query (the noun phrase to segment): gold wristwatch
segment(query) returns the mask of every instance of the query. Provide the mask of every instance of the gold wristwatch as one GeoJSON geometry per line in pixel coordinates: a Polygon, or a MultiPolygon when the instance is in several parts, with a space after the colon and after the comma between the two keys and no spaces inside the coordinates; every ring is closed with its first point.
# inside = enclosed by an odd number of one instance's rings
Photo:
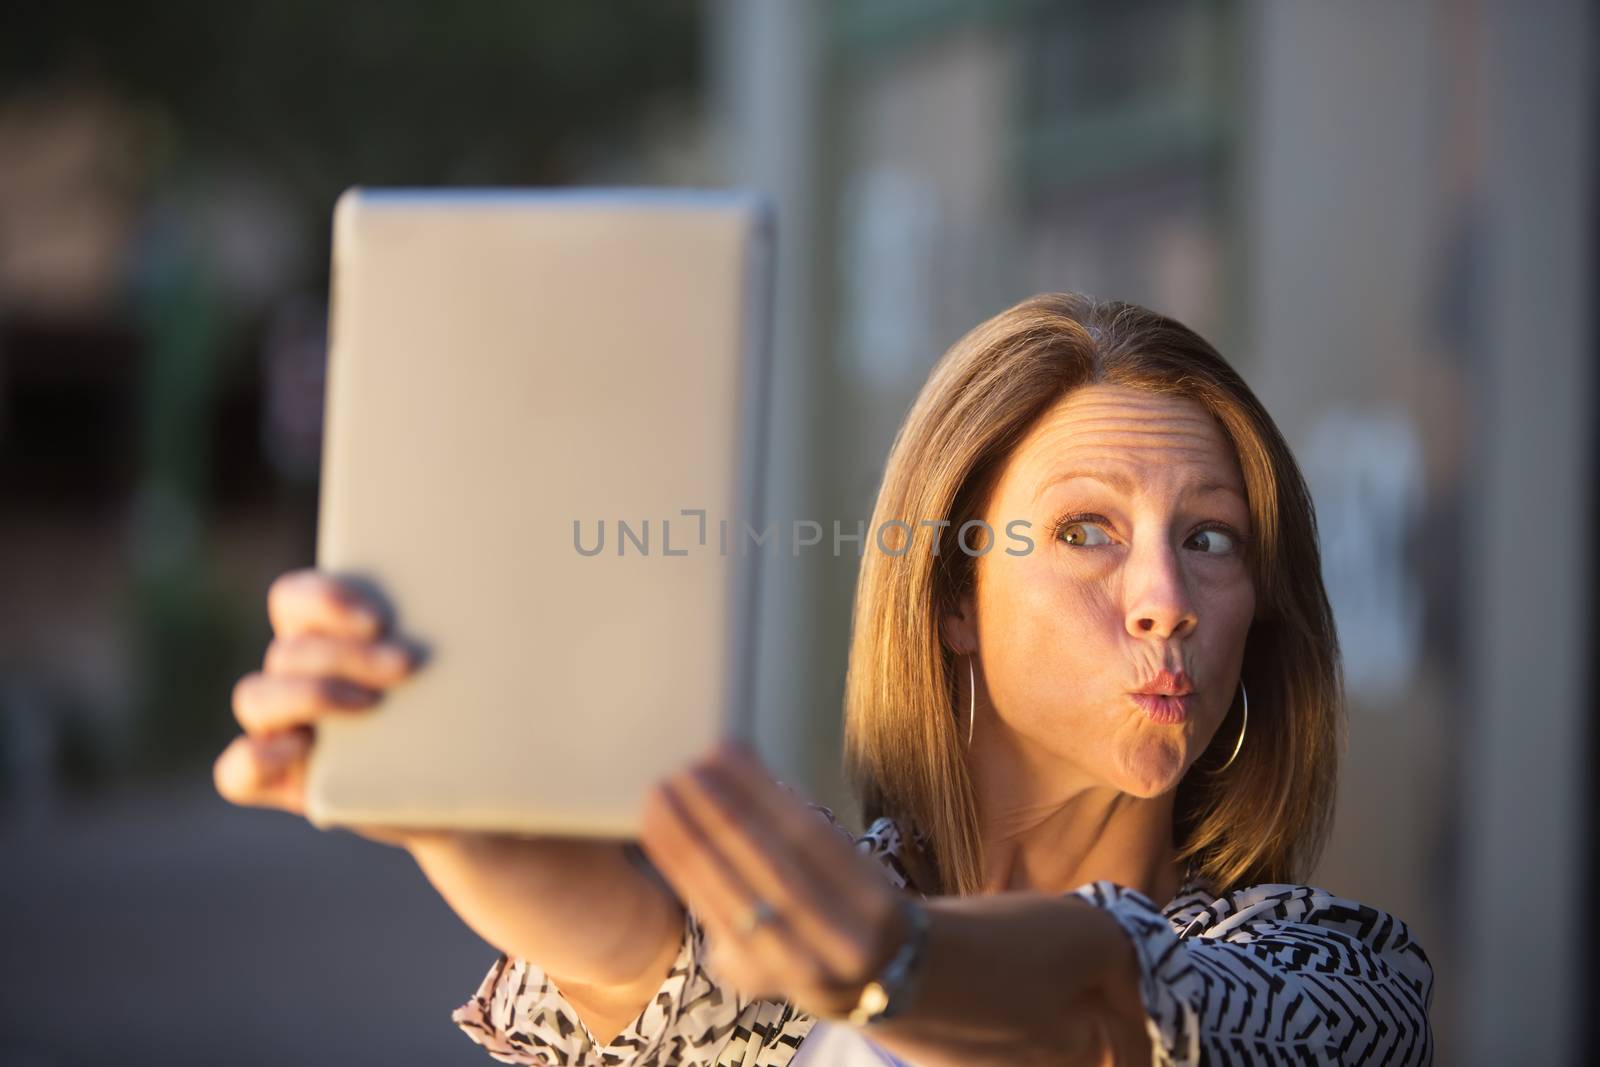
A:
{"type": "Polygon", "coordinates": [[[857,1003],[846,1017],[852,1025],[862,1026],[901,1014],[913,998],[922,972],[921,963],[929,925],[929,918],[924,908],[908,895],[900,898],[901,910],[906,919],[908,934],[901,946],[876,977],[862,988],[857,1003]]]}

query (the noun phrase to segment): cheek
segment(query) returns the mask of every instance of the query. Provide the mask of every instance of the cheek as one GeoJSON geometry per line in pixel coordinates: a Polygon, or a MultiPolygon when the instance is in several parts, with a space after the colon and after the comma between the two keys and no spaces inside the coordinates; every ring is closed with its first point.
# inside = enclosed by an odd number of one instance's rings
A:
{"type": "Polygon", "coordinates": [[[1104,676],[1111,677],[1120,663],[1117,645],[1121,616],[1105,592],[1104,584],[1073,577],[1030,556],[998,561],[989,568],[979,588],[980,629],[988,690],[997,710],[1012,720],[1039,717],[1058,721],[1074,707],[1074,692],[1094,692],[1104,676]]]}
{"type": "Polygon", "coordinates": [[[1219,584],[1209,591],[1204,606],[1205,634],[1197,650],[1197,667],[1204,672],[1201,687],[1207,690],[1206,709],[1212,729],[1219,725],[1238,696],[1238,675],[1255,609],[1255,599],[1252,585],[1247,581],[1219,584]]]}
{"type": "Polygon", "coordinates": [[[1201,644],[1209,665],[1216,669],[1237,664],[1241,657],[1255,610],[1254,591],[1249,580],[1219,582],[1201,590],[1201,616],[1205,633],[1201,644]]]}

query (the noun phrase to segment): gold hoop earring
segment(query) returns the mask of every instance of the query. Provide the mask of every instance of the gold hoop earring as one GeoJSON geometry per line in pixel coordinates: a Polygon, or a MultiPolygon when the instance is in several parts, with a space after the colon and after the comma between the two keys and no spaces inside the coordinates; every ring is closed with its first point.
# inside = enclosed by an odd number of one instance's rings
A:
{"type": "Polygon", "coordinates": [[[968,653],[969,671],[969,732],[967,740],[967,746],[971,744],[975,722],[975,674],[973,665],[972,654],[968,653]]]}
{"type": "Polygon", "coordinates": [[[1240,683],[1241,696],[1243,701],[1243,720],[1240,733],[1233,752],[1225,763],[1213,773],[1219,773],[1231,765],[1241,748],[1248,724],[1248,697],[1244,684],[1241,678],[1240,683]]]}

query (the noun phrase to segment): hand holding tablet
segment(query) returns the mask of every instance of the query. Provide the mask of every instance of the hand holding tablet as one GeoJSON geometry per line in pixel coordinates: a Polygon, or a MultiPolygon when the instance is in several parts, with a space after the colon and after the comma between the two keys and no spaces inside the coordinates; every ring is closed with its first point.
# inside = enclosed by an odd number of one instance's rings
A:
{"type": "MultiPolygon", "coordinates": [[[[284,573],[271,586],[266,603],[274,634],[263,659],[262,669],[244,675],[231,694],[235,717],[245,732],[232,741],[213,764],[214,783],[220,794],[234,803],[304,814],[306,767],[317,723],[332,716],[359,716],[376,709],[384,692],[410,678],[416,664],[414,651],[387,635],[381,613],[355,591],[312,569],[284,573]]],[[[352,826],[353,831],[385,844],[408,845],[417,834],[392,827],[352,826]]]]}

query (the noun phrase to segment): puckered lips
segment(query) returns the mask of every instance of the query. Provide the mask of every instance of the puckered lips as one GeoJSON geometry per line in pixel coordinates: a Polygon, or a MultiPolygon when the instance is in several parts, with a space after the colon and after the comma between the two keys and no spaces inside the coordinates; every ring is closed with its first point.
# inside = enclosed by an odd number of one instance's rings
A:
{"type": "Polygon", "coordinates": [[[1162,669],[1151,680],[1128,692],[1130,697],[1153,721],[1160,724],[1178,724],[1184,722],[1193,711],[1197,698],[1190,677],[1182,670],[1162,669]]]}

